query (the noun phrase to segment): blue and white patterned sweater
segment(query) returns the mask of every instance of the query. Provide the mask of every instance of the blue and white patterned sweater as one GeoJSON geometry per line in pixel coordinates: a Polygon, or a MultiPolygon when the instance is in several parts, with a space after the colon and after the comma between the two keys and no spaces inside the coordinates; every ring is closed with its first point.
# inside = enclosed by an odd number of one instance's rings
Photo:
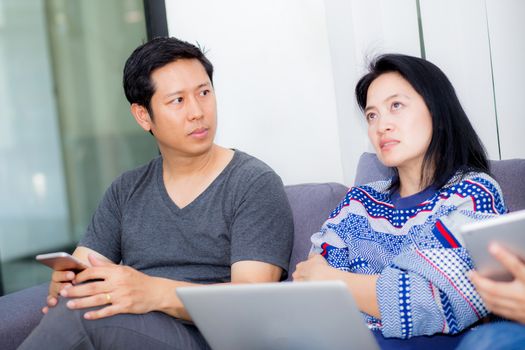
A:
{"type": "Polygon", "coordinates": [[[344,271],[363,274],[380,274],[376,288],[381,320],[365,314],[366,321],[371,329],[381,329],[385,337],[409,338],[413,336],[441,333],[457,333],[487,315],[488,311],[466,275],[474,266],[462,243],[458,228],[465,223],[487,219],[506,212],[500,188],[496,181],[485,173],[469,173],[462,176],[456,175],[442,188],[432,192],[425,201],[403,209],[394,207],[389,189],[392,180],[375,182],[367,185],[351,188],[343,200],[332,213],[319,232],[312,236],[312,251],[323,255],[330,265],[344,271]]]}

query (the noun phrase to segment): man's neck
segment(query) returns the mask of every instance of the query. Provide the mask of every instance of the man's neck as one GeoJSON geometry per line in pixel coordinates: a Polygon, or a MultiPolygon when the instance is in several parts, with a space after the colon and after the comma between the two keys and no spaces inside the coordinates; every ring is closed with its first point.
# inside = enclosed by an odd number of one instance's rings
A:
{"type": "Polygon", "coordinates": [[[208,152],[201,155],[190,157],[166,157],[163,152],[163,176],[164,184],[169,195],[172,200],[179,208],[183,208],[193,201],[210,186],[212,182],[216,179],[225,168],[231,160],[234,154],[232,150],[226,149],[216,145],[213,145],[208,152]]]}
{"type": "Polygon", "coordinates": [[[222,150],[220,146],[213,144],[207,152],[199,155],[190,155],[192,156],[167,154],[163,153],[163,172],[165,178],[175,179],[179,179],[198,174],[205,173],[214,168],[214,166],[217,162],[222,150]]]}
{"type": "Polygon", "coordinates": [[[162,163],[164,178],[177,181],[181,179],[199,174],[213,173],[217,167],[223,168],[223,164],[226,158],[228,158],[227,163],[233,154],[233,151],[229,150],[217,145],[213,144],[207,152],[197,155],[192,155],[190,156],[177,154],[177,155],[162,153],[162,163]]]}

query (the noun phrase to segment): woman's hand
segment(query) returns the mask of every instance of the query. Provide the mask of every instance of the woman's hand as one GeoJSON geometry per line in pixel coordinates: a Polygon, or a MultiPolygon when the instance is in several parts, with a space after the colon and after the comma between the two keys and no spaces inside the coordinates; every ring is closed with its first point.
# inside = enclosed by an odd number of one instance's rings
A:
{"type": "Polygon", "coordinates": [[[472,271],[469,276],[472,282],[483,299],[487,307],[494,313],[506,318],[525,324],[525,263],[496,243],[492,243],[489,247],[490,253],[506,267],[514,276],[514,280],[510,282],[499,282],[483,277],[478,273],[472,271]]]}
{"type": "Polygon", "coordinates": [[[73,281],[75,285],[64,288],[59,292],[62,297],[76,298],[67,302],[67,306],[71,309],[79,309],[104,305],[108,305],[100,309],[88,312],[83,316],[87,319],[98,319],[122,313],[142,314],[154,310],[161,296],[160,291],[156,290],[153,278],[130,267],[103,261],[90,254],[88,259],[93,266],[78,274],[73,281]]]}
{"type": "Polygon", "coordinates": [[[340,272],[340,271],[330,266],[324,257],[318,254],[312,254],[308,260],[298,263],[295,271],[292,275],[294,281],[313,281],[330,280],[334,280],[339,279],[335,273],[340,272]]]}
{"type": "Polygon", "coordinates": [[[334,280],[339,280],[344,282],[356,301],[360,310],[379,319],[381,318],[379,307],[377,301],[376,286],[379,275],[366,275],[347,272],[339,270],[330,266],[324,257],[318,254],[313,254],[305,261],[298,264],[295,271],[292,275],[294,281],[311,281],[334,280]]]}

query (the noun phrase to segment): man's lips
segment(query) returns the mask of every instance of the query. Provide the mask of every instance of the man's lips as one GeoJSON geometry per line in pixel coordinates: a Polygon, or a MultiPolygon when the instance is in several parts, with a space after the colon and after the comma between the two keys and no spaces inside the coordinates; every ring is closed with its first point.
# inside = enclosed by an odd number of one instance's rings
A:
{"type": "Polygon", "coordinates": [[[208,129],[203,127],[202,128],[198,128],[192,131],[189,135],[192,136],[200,137],[204,136],[208,133],[208,129]]]}

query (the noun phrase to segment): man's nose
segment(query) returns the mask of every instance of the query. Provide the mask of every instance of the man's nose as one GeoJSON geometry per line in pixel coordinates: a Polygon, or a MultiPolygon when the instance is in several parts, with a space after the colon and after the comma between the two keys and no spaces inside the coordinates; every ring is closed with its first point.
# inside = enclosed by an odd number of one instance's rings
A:
{"type": "Polygon", "coordinates": [[[199,102],[196,98],[190,98],[189,100],[189,104],[188,117],[190,120],[199,119],[203,117],[203,110],[199,102]]]}

